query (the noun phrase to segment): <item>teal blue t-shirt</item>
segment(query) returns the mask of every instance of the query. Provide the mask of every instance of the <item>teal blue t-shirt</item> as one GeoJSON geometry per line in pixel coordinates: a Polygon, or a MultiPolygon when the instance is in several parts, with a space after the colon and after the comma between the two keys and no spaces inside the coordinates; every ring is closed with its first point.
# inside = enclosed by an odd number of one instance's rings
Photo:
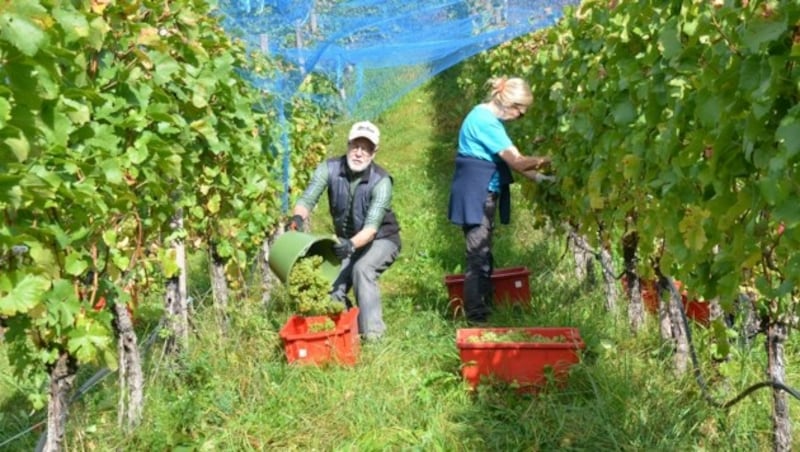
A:
{"type": "MultiPolygon", "coordinates": [[[[459,155],[496,162],[500,159],[499,152],[508,148],[513,144],[507,133],[503,124],[486,106],[481,104],[474,107],[463,121],[459,134],[458,151],[459,155]]],[[[499,192],[499,176],[496,171],[489,182],[488,191],[499,192]]]]}

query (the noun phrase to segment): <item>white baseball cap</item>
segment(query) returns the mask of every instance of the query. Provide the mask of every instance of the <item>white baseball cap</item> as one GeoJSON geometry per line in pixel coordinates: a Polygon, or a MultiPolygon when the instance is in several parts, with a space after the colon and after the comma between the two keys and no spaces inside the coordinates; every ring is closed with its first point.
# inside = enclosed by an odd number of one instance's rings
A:
{"type": "Polygon", "coordinates": [[[362,137],[367,139],[374,144],[377,149],[380,139],[380,132],[377,126],[368,121],[362,121],[356,123],[351,127],[348,138],[348,142],[362,137]]]}

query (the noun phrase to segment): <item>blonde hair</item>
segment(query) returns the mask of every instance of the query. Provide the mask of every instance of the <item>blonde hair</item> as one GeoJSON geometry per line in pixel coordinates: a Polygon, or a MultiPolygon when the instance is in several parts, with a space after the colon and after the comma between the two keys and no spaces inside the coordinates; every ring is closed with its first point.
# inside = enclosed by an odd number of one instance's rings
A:
{"type": "Polygon", "coordinates": [[[509,78],[504,76],[489,79],[486,84],[489,88],[489,95],[487,101],[492,101],[498,106],[504,108],[508,108],[514,105],[518,105],[529,106],[533,101],[533,96],[530,87],[526,81],[517,77],[509,78]]]}

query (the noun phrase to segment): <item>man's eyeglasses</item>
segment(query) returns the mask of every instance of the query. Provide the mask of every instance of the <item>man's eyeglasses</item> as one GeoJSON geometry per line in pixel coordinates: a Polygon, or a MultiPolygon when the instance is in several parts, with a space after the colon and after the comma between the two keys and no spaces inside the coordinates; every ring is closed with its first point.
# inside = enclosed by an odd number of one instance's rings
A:
{"type": "Polygon", "coordinates": [[[360,150],[368,154],[374,154],[375,150],[376,150],[374,145],[370,144],[362,143],[358,143],[360,142],[354,140],[349,143],[348,147],[348,151],[352,153],[357,152],[355,151],[360,150]]]}

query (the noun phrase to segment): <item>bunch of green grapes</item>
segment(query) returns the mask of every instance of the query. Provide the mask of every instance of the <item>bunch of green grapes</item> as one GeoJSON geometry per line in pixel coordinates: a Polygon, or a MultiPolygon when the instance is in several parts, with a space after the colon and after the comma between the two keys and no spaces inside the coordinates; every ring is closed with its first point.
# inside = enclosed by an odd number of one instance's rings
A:
{"type": "Polygon", "coordinates": [[[336,326],[335,322],[331,318],[326,318],[321,322],[310,323],[308,326],[308,333],[326,332],[335,330],[336,326]]]}
{"type": "Polygon", "coordinates": [[[307,316],[336,314],[342,312],[345,305],[330,298],[330,283],[322,275],[321,267],[324,259],[320,256],[310,256],[298,260],[293,267],[288,278],[288,293],[297,313],[307,316]]]}
{"type": "Polygon", "coordinates": [[[504,343],[508,342],[515,343],[562,343],[566,342],[566,338],[560,335],[550,337],[537,334],[531,334],[523,330],[512,330],[505,332],[485,331],[480,334],[467,338],[468,343],[504,343]]]}

